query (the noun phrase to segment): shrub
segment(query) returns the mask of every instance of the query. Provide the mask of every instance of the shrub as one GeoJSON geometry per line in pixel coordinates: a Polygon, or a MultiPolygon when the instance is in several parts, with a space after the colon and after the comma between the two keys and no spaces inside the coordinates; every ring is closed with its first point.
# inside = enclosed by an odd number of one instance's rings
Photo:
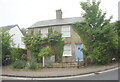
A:
{"type": "Polygon", "coordinates": [[[28,58],[24,55],[22,55],[26,53],[26,49],[18,48],[12,48],[11,53],[11,59],[13,63],[16,59],[25,60],[28,58]]]}
{"type": "Polygon", "coordinates": [[[26,63],[26,61],[22,60],[17,60],[13,65],[13,67],[19,69],[23,69],[25,67],[26,63]]]}
{"type": "Polygon", "coordinates": [[[62,60],[63,49],[64,45],[64,41],[60,40],[57,42],[56,43],[53,47],[54,47],[55,55],[55,61],[57,62],[61,62],[62,60]]]}
{"type": "Polygon", "coordinates": [[[42,65],[37,63],[31,62],[29,66],[29,70],[30,69],[34,70],[40,68],[38,67],[42,67],[42,65]]]}
{"type": "Polygon", "coordinates": [[[49,48],[42,48],[39,54],[39,56],[50,56],[51,54],[51,49],[49,48]]]}

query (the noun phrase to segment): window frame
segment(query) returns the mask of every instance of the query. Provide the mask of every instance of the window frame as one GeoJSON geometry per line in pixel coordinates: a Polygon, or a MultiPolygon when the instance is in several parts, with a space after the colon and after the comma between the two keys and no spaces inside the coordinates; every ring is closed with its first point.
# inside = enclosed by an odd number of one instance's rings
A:
{"type": "Polygon", "coordinates": [[[40,33],[42,38],[47,37],[48,32],[48,28],[41,28],[40,33]],[[46,31],[46,32],[45,33],[45,31],[46,31]]]}
{"type": "Polygon", "coordinates": [[[63,55],[64,56],[72,56],[72,49],[71,44],[65,44],[64,46],[63,55]],[[70,45],[68,46],[69,48],[69,50],[65,49],[65,47],[66,45],[70,45]],[[68,50],[70,54],[65,54],[66,50],[68,53],[68,50]]]}
{"type": "Polygon", "coordinates": [[[71,37],[71,32],[70,34],[71,30],[70,25],[65,25],[64,27],[63,25],[61,29],[62,37],[71,37]],[[68,35],[64,34],[68,32],[68,35]],[[68,29],[66,32],[65,29],[68,29]]]}

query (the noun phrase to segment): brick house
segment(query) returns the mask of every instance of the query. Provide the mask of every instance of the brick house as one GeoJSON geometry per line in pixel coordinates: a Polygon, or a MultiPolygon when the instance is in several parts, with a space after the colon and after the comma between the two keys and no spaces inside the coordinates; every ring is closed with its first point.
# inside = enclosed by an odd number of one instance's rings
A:
{"type": "Polygon", "coordinates": [[[79,36],[72,28],[72,24],[76,22],[80,22],[84,20],[85,19],[80,17],[68,18],[62,18],[62,12],[59,8],[59,10],[56,10],[56,19],[51,20],[39,21],[35,23],[31,26],[28,29],[28,33],[39,33],[39,32],[43,35],[40,37],[45,37],[48,32],[48,28],[52,28],[55,31],[62,33],[62,37],[64,41],[64,49],[63,53],[62,62],[74,62],[78,60],[79,57],[80,61],[83,61],[83,54],[81,50],[82,46],[83,46],[79,36]]]}

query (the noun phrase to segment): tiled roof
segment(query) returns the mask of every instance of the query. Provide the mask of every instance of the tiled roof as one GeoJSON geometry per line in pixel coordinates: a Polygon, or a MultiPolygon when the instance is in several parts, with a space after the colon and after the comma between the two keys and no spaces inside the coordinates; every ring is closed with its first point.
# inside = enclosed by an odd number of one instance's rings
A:
{"type": "Polygon", "coordinates": [[[14,25],[9,25],[0,27],[1,28],[11,29],[12,28],[19,25],[16,24],[14,25]]]}
{"type": "Polygon", "coordinates": [[[72,17],[74,18],[69,18],[55,19],[51,20],[39,21],[34,24],[28,28],[37,28],[40,27],[38,28],[43,27],[54,26],[63,25],[67,25],[72,24],[76,22],[80,22],[84,20],[84,18],[78,17],[72,17]]]}

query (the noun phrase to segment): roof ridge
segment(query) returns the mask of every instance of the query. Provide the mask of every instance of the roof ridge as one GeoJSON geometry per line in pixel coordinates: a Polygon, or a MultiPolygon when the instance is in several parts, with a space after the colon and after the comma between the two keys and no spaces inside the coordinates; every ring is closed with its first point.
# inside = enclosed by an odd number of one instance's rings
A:
{"type": "Polygon", "coordinates": [[[11,25],[1,26],[2,27],[8,27],[12,26],[13,27],[18,26],[18,24],[13,24],[15,25],[11,25]]]}
{"type": "MultiPolygon", "coordinates": [[[[68,18],[56,19],[45,20],[37,21],[40,22],[48,21],[57,20],[61,20],[66,19],[77,18],[84,18],[82,17],[71,17],[69,18],[68,18]]],[[[36,21],[36,23],[37,23],[37,22],[36,21]]]]}

